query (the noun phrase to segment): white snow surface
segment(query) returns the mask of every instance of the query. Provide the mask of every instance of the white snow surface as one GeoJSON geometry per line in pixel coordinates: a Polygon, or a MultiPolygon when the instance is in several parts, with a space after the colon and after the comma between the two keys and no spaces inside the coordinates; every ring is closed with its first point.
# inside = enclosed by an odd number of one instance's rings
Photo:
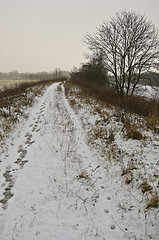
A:
{"type": "MultiPolygon", "coordinates": [[[[61,84],[57,83],[48,87],[44,94],[30,110],[29,118],[19,123],[10,137],[6,142],[6,148],[1,150],[0,163],[0,230],[0,240],[7,240],[85,240],[102,239],[100,240],[153,239],[158,239],[158,219],[153,210],[148,212],[144,212],[144,204],[139,193],[135,190],[130,192],[129,186],[123,185],[119,167],[117,163],[109,163],[101,155],[97,149],[87,143],[87,131],[84,129],[79,116],[70,106],[65,96],[64,88],[61,84]],[[6,195],[10,196],[6,202],[6,195]]],[[[149,155],[157,160],[158,149],[149,155]]],[[[87,110],[87,117],[90,118],[90,127],[92,119],[87,110]]],[[[117,139],[118,143],[122,144],[119,134],[117,139]]],[[[127,143],[124,147],[132,146],[127,143]]],[[[81,109],[81,114],[85,111],[85,109],[81,109]]],[[[137,149],[139,144],[135,143],[137,149]]]]}
{"type": "Polygon", "coordinates": [[[159,87],[157,87],[153,86],[153,87],[149,85],[144,85],[146,86],[142,85],[138,85],[135,92],[136,95],[142,96],[148,99],[159,100],[159,87]]]}

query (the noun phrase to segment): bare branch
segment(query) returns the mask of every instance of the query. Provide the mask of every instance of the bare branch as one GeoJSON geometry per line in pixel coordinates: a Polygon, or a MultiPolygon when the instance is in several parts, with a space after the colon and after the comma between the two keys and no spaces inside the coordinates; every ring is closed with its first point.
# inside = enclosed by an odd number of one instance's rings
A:
{"type": "Polygon", "coordinates": [[[99,51],[102,52],[104,64],[108,71],[114,75],[114,79],[116,86],[120,93],[132,94],[131,87],[133,92],[140,80],[140,77],[142,73],[148,70],[153,69],[157,66],[159,66],[159,49],[158,32],[154,25],[143,16],[137,14],[133,12],[122,11],[121,13],[117,13],[115,18],[111,18],[110,22],[105,22],[99,27],[94,35],[87,35],[85,41],[92,53],[99,51]]]}

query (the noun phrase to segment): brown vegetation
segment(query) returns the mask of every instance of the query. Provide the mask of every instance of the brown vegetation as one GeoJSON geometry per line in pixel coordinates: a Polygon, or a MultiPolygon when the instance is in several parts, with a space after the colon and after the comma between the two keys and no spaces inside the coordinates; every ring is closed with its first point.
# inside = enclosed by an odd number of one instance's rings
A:
{"type": "Polygon", "coordinates": [[[159,117],[159,102],[154,100],[148,100],[142,97],[138,96],[129,96],[117,94],[115,90],[112,88],[107,87],[103,86],[99,86],[96,84],[91,84],[86,82],[88,81],[81,81],[77,78],[76,77],[72,77],[67,84],[69,88],[74,87],[72,86],[77,86],[80,88],[82,96],[90,96],[95,99],[100,101],[110,107],[114,106],[129,113],[134,113],[146,118],[148,123],[148,127],[154,129],[152,130],[158,131],[159,117]]]}
{"type": "Polygon", "coordinates": [[[18,84],[8,88],[6,87],[2,90],[0,92],[0,115],[1,119],[0,124],[1,128],[0,135],[0,141],[2,141],[7,134],[11,131],[14,125],[14,124],[18,122],[20,117],[23,116],[21,117],[27,118],[28,117],[26,112],[24,111],[27,107],[31,106],[34,102],[35,97],[41,95],[45,86],[54,82],[56,81],[28,81],[30,82],[26,82],[18,84]]]}

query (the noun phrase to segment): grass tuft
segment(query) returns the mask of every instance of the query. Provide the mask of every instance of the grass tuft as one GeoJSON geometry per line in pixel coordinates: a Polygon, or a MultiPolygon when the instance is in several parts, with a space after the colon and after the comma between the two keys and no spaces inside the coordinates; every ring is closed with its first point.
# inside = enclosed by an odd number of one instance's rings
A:
{"type": "Polygon", "coordinates": [[[147,208],[157,208],[159,205],[159,196],[156,194],[154,194],[149,200],[148,198],[147,208]]]}
{"type": "Polygon", "coordinates": [[[145,180],[144,180],[142,184],[140,186],[143,194],[147,192],[149,192],[153,189],[151,185],[145,180]]]}

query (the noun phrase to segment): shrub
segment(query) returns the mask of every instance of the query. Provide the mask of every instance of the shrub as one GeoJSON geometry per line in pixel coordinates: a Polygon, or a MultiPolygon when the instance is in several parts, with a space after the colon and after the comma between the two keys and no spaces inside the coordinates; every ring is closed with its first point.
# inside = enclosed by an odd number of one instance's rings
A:
{"type": "Polygon", "coordinates": [[[125,135],[129,138],[131,138],[135,140],[141,140],[143,137],[142,133],[135,128],[137,127],[132,128],[134,127],[130,128],[131,129],[127,130],[127,134],[125,135]]]}

